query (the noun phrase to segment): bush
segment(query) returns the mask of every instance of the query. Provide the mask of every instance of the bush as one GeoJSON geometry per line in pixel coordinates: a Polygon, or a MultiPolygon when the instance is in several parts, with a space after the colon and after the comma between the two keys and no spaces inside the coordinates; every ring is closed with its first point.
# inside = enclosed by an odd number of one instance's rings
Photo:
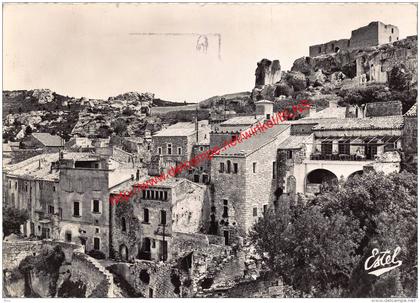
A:
{"type": "Polygon", "coordinates": [[[24,224],[29,218],[28,214],[26,210],[22,210],[11,207],[3,207],[3,233],[4,237],[5,237],[13,233],[16,234],[20,234],[20,225],[24,224]]]}
{"type": "Polygon", "coordinates": [[[389,75],[389,82],[390,88],[392,88],[400,91],[407,90],[410,88],[410,84],[412,79],[412,75],[410,71],[402,64],[401,65],[393,67],[389,75]]]}
{"type": "Polygon", "coordinates": [[[92,250],[88,252],[88,255],[96,259],[105,259],[106,256],[105,255],[102,251],[98,250],[92,250]]]}

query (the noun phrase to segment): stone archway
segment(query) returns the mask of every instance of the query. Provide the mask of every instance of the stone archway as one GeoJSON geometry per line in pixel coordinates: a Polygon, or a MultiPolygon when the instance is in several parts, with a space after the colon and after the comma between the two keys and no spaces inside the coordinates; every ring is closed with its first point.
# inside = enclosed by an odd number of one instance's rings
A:
{"type": "Polygon", "coordinates": [[[333,186],[336,184],[338,185],[338,177],[332,172],[328,170],[324,169],[315,169],[308,173],[306,177],[306,182],[305,191],[306,193],[319,194],[324,187],[333,186]]]}
{"type": "Polygon", "coordinates": [[[360,170],[356,171],[352,173],[348,176],[347,180],[351,180],[350,179],[355,177],[356,176],[361,176],[363,174],[363,170],[360,170]]]}

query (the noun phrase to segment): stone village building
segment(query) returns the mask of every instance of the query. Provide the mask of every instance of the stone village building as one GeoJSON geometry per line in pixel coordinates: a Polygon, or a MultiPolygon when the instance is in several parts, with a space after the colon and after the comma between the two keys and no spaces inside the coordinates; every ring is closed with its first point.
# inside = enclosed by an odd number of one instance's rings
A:
{"type": "MultiPolygon", "coordinates": [[[[157,175],[167,170],[191,159],[196,155],[204,152],[209,149],[209,139],[210,127],[207,120],[193,122],[180,122],[160,131],[152,136],[152,162],[149,169],[149,175],[157,175]]],[[[209,180],[209,164],[204,162],[198,167],[182,173],[182,176],[198,183],[207,183],[209,180]]]]}
{"type": "Polygon", "coordinates": [[[96,249],[102,251],[107,257],[109,253],[109,188],[132,179],[135,173],[134,169],[119,169],[119,163],[91,153],[61,153],[43,154],[15,164],[4,167],[3,175],[5,203],[16,208],[27,210],[30,217],[22,231],[25,236],[36,236],[43,239],[54,239],[84,245],[86,252],[96,249]]]}
{"type": "MultiPolygon", "coordinates": [[[[206,186],[194,183],[184,178],[173,178],[136,193],[126,202],[122,202],[115,206],[111,206],[111,222],[112,230],[111,235],[112,253],[113,257],[124,261],[137,259],[144,260],[164,261],[171,260],[172,250],[172,243],[177,236],[184,234],[195,234],[205,231],[205,219],[209,214],[210,197],[206,186]]],[[[114,188],[111,194],[117,195],[120,191],[133,190],[133,185],[141,181],[136,180],[136,182],[130,182],[114,188]]]]}

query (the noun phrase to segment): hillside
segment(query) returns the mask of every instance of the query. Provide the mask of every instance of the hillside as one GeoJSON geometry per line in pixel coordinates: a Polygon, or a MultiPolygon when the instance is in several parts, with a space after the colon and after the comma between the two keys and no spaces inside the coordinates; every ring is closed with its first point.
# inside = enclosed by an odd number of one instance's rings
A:
{"type": "Polygon", "coordinates": [[[371,47],[340,51],[336,53],[322,55],[314,57],[302,57],[294,61],[291,71],[281,72],[280,80],[273,83],[267,80],[274,79],[278,80],[273,73],[278,76],[278,62],[265,59],[258,63],[256,75],[260,75],[252,92],[251,97],[254,101],[264,99],[275,101],[275,109],[279,110],[291,101],[299,99],[309,99],[318,109],[326,107],[331,100],[335,100],[342,106],[349,104],[363,104],[384,101],[402,101],[403,113],[415,103],[417,95],[417,36],[412,36],[395,42],[371,47]]]}

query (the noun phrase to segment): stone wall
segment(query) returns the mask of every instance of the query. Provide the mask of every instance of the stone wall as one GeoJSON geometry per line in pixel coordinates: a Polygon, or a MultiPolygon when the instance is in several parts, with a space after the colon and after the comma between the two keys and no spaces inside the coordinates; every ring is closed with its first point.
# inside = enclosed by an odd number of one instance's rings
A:
{"type": "Polygon", "coordinates": [[[136,260],[134,264],[123,263],[113,264],[110,268],[111,271],[121,277],[137,291],[147,298],[168,298],[181,297],[183,292],[182,288],[189,288],[183,285],[189,285],[185,282],[188,280],[186,273],[183,274],[175,269],[172,268],[173,264],[157,262],[136,260]],[[177,280],[176,277],[177,276],[181,285],[177,288],[173,281],[177,280]]]}
{"type": "Polygon", "coordinates": [[[3,259],[3,270],[12,270],[18,267],[22,260],[29,256],[33,256],[37,254],[41,251],[43,245],[43,241],[17,241],[11,242],[3,241],[2,255],[3,259]]]}
{"type": "Polygon", "coordinates": [[[91,257],[79,252],[74,252],[70,268],[70,275],[69,280],[74,282],[78,281],[82,281],[86,286],[86,290],[85,297],[97,297],[99,298],[114,297],[114,289],[113,276],[101,265],[96,260],[91,257]]]}

